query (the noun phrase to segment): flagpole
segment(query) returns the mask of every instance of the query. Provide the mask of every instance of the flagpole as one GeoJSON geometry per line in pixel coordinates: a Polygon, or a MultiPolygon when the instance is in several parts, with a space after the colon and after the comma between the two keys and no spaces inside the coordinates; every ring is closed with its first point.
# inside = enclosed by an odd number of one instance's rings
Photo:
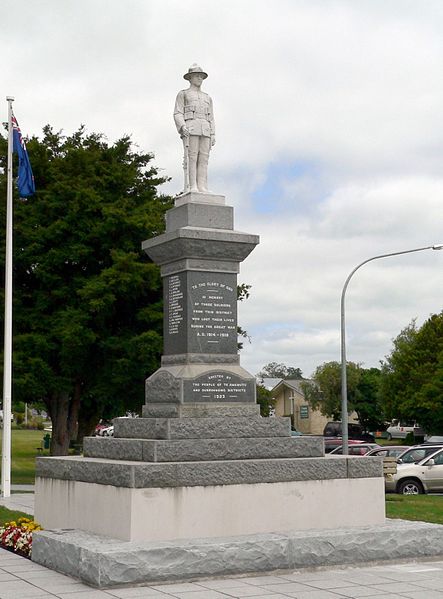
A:
{"type": "Polygon", "coordinates": [[[13,241],[13,181],[12,164],[13,142],[12,107],[13,97],[7,96],[8,108],[8,145],[7,170],[6,239],[5,278],[5,307],[4,330],[4,370],[3,393],[3,420],[1,486],[3,497],[10,497],[11,489],[11,439],[12,385],[12,263],[13,241]]]}

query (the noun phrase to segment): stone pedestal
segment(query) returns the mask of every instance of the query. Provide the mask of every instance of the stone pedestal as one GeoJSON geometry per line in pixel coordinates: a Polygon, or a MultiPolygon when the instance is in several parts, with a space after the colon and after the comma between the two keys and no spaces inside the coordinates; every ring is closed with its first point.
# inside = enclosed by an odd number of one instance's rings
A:
{"type": "MultiPolygon", "coordinates": [[[[196,574],[192,555],[200,551],[200,573],[210,572],[204,539],[214,539],[215,545],[242,548],[256,546],[255,553],[270,554],[275,546],[275,534],[286,535],[300,530],[333,529],[384,523],[384,492],[382,462],[380,458],[325,457],[322,437],[291,437],[289,418],[261,418],[255,398],[255,378],[240,366],[237,350],[237,276],[239,265],[258,244],[258,237],[233,230],[233,209],[225,204],[224,196],[189,193],[178,198],[166,217],[166,233],[143,243],[143,248],[160,267],[164,285],[164,353],[160,369],[147,379],[142,419],[116,418],[113,438],[85,438],[83,457],[37,458],[35,518],[50,532],[35,535],[33,559],[74,575],[96,585],[133,583],[165,578],[174,566],[176,579],[196,574]],[[152,559],[159,542],[163,544],[161,573],[148,567],[122,568],[120,574],[113,560],[113,577],[106,579],[100,566],[107,561],[106,538],[97,535],[107,535],[113,548],[120,542],[118,557],[122,564],[152,559]],[[67,560],[60,560],[57,554],[63,546],[69,553],[67,560]],[[179,545],[184,567],[176,560],[179,545]],[[58,530],[67,528],[77,531],[68,535],[58,530]],[[84,560],[94,560],[85,571],[84,560]]],[[[231,562],[224,572],[221,563],[213,571],[219,573],[251,571],[251,558],[231,562]]],[[[284,562],[263,560],[267,564],[284,562]]]]}
{"type": "MultiPolygon", "coordinates": [[[[209,405],[220,404],[226,407],[230,404],[255,404],[255,378],[240,367],[237,349],[237,277],[240,262],[244,260],[259,242],[258,236],[235,231],[233,225],[233,208],[225,205],[224,196],[210,194],[188,193],[177,198],[175,207],[166,213],[166,233],[144,242],[142,247],[154,261],[160,265],[164,289],[164,349],[161,368],[146,381],[146,404],[143,415],[169,415],[173,410],[185,405],[194,404],[194,412],[200,408],[203,414],[209,405]]],[[[184,417],[186,412],[182,410],[180,415],[184,417]]]]}

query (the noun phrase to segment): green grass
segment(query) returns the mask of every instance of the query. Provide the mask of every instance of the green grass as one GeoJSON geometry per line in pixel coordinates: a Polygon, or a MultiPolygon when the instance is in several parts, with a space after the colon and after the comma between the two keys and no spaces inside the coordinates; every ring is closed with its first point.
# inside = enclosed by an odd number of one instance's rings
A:
{"type": "Polygon", "coordinates": [[[425,495],[407,496],[392,494],[386,495],[386,514],[388,518],[401,519],[417,521],[423,521],[432,523],[443,524],[443,495],[437,496],[425,495]]]}
{"type": "Polygon", "coordinates": [[[15,511],[7,509],[6,507],[0,506],[0,525],[1,525],[7,522],[16,521],[23,516],[32,520],[34,516],[19,511],[15,511]]]}
{"type": "MultiPolygon", "coordinates": [[[[36,430],[29,430],[13,429],[11,433],[11,484],[33,484],[35,477],[35,459],[37,455],[49,455],[49,451],[38,452],[37,447],[41,447],[43,437],[47,432],[36,430]]],[[[0,429],[0,448],[1,446],[2,431],[0,429]]]]}

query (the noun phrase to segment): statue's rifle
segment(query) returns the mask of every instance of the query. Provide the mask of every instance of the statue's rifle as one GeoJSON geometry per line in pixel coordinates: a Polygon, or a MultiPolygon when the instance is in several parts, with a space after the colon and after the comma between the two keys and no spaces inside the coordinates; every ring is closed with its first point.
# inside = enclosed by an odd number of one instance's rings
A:
{"type": "Polygon", "coordinates": [[[189,190],[189,162],[188,158],[189,152],[189,137],[184,135],[183,134],[182,140],[183,138],[184,156],[183,160],[184,180],[184,189],[183,193],[187,193],[189,190]]]}

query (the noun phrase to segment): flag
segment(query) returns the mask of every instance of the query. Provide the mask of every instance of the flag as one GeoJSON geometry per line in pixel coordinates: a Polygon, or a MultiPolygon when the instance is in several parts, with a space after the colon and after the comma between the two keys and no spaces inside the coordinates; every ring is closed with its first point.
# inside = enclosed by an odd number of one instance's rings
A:
{"type": "Polygon", "coordinates": [[[19,162],[17,185],[20,197],[25,197],[35,194],[35,189],[34,178],[25,143],[22,136],[18,123],[14,115],[12,115],[13,139],[13,151],[18,154],[19,162]]]}

